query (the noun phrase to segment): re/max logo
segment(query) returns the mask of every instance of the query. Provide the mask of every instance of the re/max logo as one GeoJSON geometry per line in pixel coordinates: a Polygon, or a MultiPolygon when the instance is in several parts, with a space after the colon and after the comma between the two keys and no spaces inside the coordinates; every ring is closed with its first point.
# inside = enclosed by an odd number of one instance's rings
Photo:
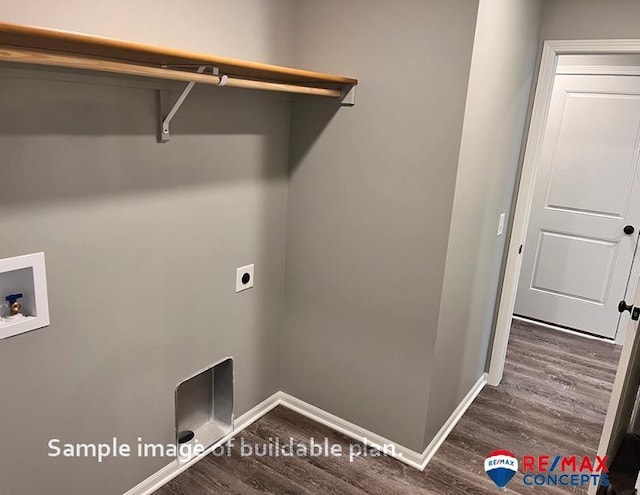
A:
{"type": "Polygon", "coordinates": [[[513,467],[515,471],[517,469],[516,463],[517,461],[513,459],[500,458],[496,460],[488,460],[486,463],[487,466],[493,468],[502,466],[506,466],[513,467]]]}
{"type": "Polygon", "coordinates": [[[572,456],[556,456],[554,459],[547,455],[539,456],[523,456],[521,467],[523,473],[534,472],[543,473],[547,472],[600,473],[608,473],[608,469],[606,465],[607,460],[607,456],[602,457],[596,456],[593,460],[587,456],[582,457],[572,456]]]}

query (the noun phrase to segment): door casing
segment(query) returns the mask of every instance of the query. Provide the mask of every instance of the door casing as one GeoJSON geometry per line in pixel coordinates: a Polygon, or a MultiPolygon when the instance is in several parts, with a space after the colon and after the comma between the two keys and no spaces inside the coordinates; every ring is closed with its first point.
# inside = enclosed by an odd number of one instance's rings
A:
{"type": "MultiPolygon", "coordinates": [[[[608,457],[607,467],[611,467],[611,461],[621,444],[623,436],[627,433],[632,425],[632,415],[637,397],[638,385],[640,378],[640,343],[639,322],[630,319],[613,387],[597,454],[601,458],[608,457]]],[[[640,291],[636,291],[633,305],[640,308],[640,291]]],[[[596,495],[597,487],[590,484],[587,495],[596,495]]]]}

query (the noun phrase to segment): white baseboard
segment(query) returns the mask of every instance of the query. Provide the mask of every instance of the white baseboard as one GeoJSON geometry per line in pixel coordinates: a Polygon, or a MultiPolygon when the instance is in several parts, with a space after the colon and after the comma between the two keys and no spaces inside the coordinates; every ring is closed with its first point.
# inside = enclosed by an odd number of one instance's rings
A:
{"type": "Polygon", "coordinates": [[[179,468],[178,461],[173,461],[125,493],[124,495],[147,495],[152,493],[175,477],[179,468]]]}
{"type": "Polygon", "coordinates": [[[285,393],[281,391],[280,396],[281,404],[286,407],[310,419],[333,429],[350,437],[359,442],[384,452],[409,465],[417,469],[421,469],[421,454],[374,433],[368,430],[285,393]]]}
{"type": "Polygon", "coordinates": [[[185,463],[172,462],[128,491],[123,495],[149,495],[187,469],[234,436],[259,419],[277,406],[281,405],[348,436],[359,442],[382,451],[408,465],[423,471],[429,462],[446,439],[449,434],[487,383],[487,375],[483,374],[449,418],[424,451],[420,453],[400,445],[377,434],[334,415],[283,392],[277,392],[234,421],[234,431],[213,445],[202,454],[185,463]]]}
{"type": "Polygon", "coordinates": [[[369,446],[384,452],[402,462],[422,471],[446,439],[449,434],[487,383],[487,375],[483,374],[456,409],[423,452],[421,453],[400,445],[373,432],[361,427],[280,391],[280,404],[319,423],[331,428],[369,446]]]}
{"type": "Polygon", "coordinates": [[[450,433],[472,404],[488,382],[488,374],[484,373],[474,385],[442,427],[430,443],[422,454],[422,459],[421,470],[424,470],[427,465],[442,445],[450,433]]]}

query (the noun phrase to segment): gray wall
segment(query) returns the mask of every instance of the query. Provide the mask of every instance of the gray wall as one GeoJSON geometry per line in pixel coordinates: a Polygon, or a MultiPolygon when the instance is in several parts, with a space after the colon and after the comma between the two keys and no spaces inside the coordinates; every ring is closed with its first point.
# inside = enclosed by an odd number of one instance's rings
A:
{"type": "Polygon", "coordinates": [[[480,4],[459,162],[438,325],[433,374],[439,385],[431,388],[425,440],[429,442],[484,372],[493,324],[494,313],[512,200],[538,48],[542,2],[534,0],[482,0],[480,4]],[[496,237],[500,213],[507,213],[504,235],[496,237]]]}
{"type": "MultiPolygon", "coordinates": [[[[155,144],[156,116],[155,92],[147,86],[128,81],[29,73],[3,68],[0,77],[0,185],[0,258],[39,251],[46,252],[51,315],[51,327],[0,342],[0,493],[15,495],[113,495],[122,493],[167,464],[171,459],[110,459],[99,465],[94,461],[47,458],[47,441],[54,436],[68,442],[105,442],[114,437],[135,445],[138,435],[148,442],[168,443],[174,440],[173,395],[176,383],[193,372],[230,354],[236,357],[236,414],[240,414],[278,390],[283,286],[289,128],[289,101],[213,88],[194,93],[174,121],[171,143],[155,144]],[[235,295],[235,267],[256,262],[256,284],[254,290],[235,295]]],[[[272,62],[290,63],[290,1],[190,2],[189,8],[180,2],[68,2],[14,2],[2,5],[3,20],[63,27],[272,62]]]]}
{"type": "Polygon", "coordinates": [[[640,38],[640,2],[636,0],[545,0],[542,30],[542,39],[599,39],[640,38]]]}
{"type": "Polygon", "coordinates": [[[303,0],[295,3],[295,63],[360,77],[356,107],[338,111],[328,127],[324,127],[333,112],[314,102],[296,102],[292,114],[292,159],[289,195],[282,390],[415,450],[422,450],[428,394],[433,379],[432,368],[442,282],[478,2],[465,0],[409,0],[398,2],[383,0],[303,0]]]}

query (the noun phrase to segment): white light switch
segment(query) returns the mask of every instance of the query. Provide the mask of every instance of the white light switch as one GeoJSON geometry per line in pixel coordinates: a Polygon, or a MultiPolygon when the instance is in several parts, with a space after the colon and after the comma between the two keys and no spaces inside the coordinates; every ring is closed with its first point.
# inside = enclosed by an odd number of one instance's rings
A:
{"type": "Polygon", "coordinates": [[[506,215],[505,213],[502,213],[499,218],[499,224],[498,226],[497,237],[499,237],[503,234],[504,230],[506,215]]]}

